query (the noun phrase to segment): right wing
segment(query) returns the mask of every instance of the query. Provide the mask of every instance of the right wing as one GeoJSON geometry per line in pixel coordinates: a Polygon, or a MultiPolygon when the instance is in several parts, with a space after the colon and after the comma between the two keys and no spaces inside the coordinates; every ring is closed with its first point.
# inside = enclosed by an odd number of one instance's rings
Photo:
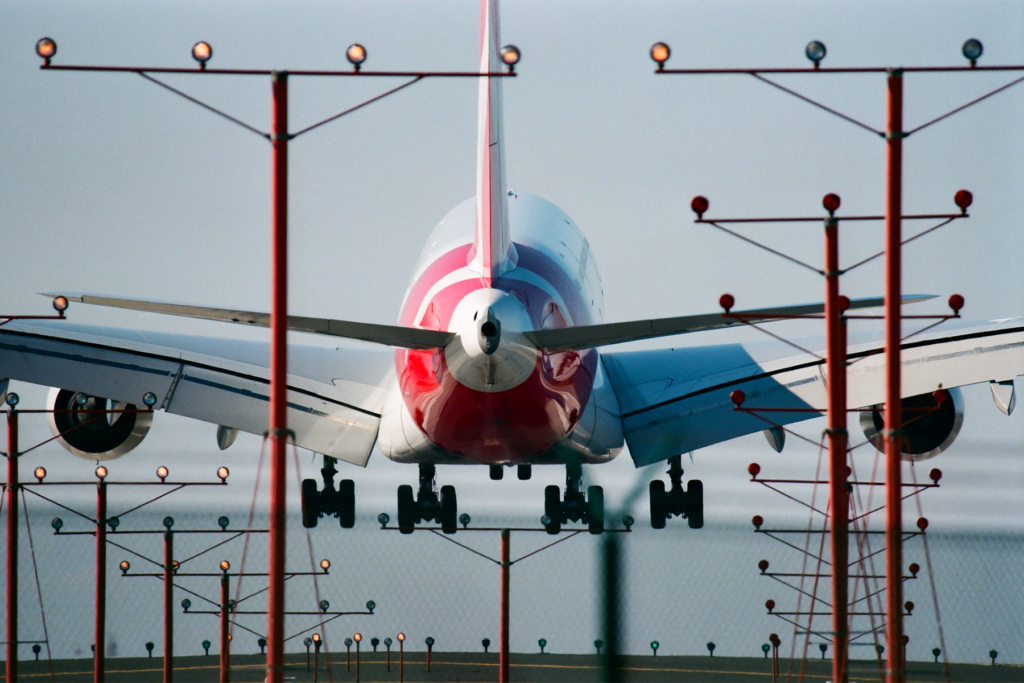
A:
{"type": "MultiPolygon", "coordinates": [[[[256,434],[265,433],[269,419],[269,343],[83,326],[59,321],[31,323],[13,322],[0,326],[0,377],[77,391],[140,405],[145,392],[154,392],[158,398],[156,409],[256,434]]],[[[296,445],[359,465],[365,465],[376,440],[384,394],[393,367],[394,351],[387,349],[325,348],[288,344],[288,427],[294,432],[296,445]]]]}

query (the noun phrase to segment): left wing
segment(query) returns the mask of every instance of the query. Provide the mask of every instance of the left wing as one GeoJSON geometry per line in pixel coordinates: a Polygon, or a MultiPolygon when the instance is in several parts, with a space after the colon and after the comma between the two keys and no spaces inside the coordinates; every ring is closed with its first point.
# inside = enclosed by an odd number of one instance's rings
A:
{"type": "MultiPolygon", "coordinates": [[[[784,356],[776,345],[767,350],[759,344],[729,344],[725,345],[600,354],[619,400],[625,437],[636,466],[640,467],[772,426],[749,412],[736,411],[728,394],[740,388],[747,397],[744,407],[822,409],[827,405],[823,358],[807,354],[784,356]]],[[[908,397],[948,388],[984,382],[1010,380],[1024,373],[1024,317],[971,325],[947,323],[940,332],[913,337],[902,345],[902,396],[908,397]]],[[[879,340],[852,345],[849,351],[848,404],[852,409],[885,403],[885,357],[879,340]]],[[[818,412],[772,412],[770,419],[784,425],[819,416],[818,412]]]]}

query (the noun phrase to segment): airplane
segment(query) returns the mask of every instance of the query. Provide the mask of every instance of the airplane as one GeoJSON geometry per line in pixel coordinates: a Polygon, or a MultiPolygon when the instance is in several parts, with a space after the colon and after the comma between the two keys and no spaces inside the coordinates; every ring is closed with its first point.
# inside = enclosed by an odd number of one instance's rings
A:
{"type": "MultiPolygon", "coordinates": [[[[437,465],[486,465],[495,481],[514,465],[519,479],[530,479],[533,465],[565,466],[566,485],[545,488],[543,524],[551,534],[576,521],[601,534],[606,524],[601,486],[584,486],[583,467],[610,462],[626,445],[637,468],[669,461],[669,479],[650,482],[651,525],[661,529],[671,517],[685,518],[692,529],[703,527],[703,485],[698,479],[683,484],[682,454],[761,430],[777,452],[785,446],[781,426],[821,415],[805,409],[827,405],[823,359],[818,355],[746,343],[624,351],[606,350],[616,344],[730,327],[742,323],[721,313],[603,323],[603,291],[596,261],[583,232],[564,211],[541,197],[511,190],[506,177],[501,78],[480,78],[475,196],[452,208],[428,237],[394,326],[289,315],[291,331],[366,342],[366,346],[330,348],[288,344],[288,424],[297,446],[322,455],[322,487],[312,478],[301,482],[303,524],[310,529],[324,516],[336,516],[344,529],[355,524],[355,489],[351,478],[336,483],[338,460],[364,467],[375,447],[392,461],[418,465],[418,485],[397,488],[397,524],[404,534],[428,520],[455,534],[459,514],[454,486],[437,486],[437,465]],[[738,389],[760,407],[803,411],[772,413],[779,427],[768,428],[752,413],[735,410],[729,394],[738,389]]],[[[47,397],[51,429],[59,444],[76,456],[99,462],[122,457],[145,439],[154,413],[164,411],[217,425],[218,447],[228,449],[241,431],[262,435],[268,426],[269,343],[97,327],[62,321],[11,321],[0,326],[0,392],[13,380],[53,387],[47,397]],[[152,408],[93,420],[90,410],[152,408]]],[[[907,406],[934,408],[929,418],[905,425],[907,460],[933,457],[953,444],[965,414],[959,386],[990,381],[996,406],[1009,415],[1015,404],[1013,378],[1024,373],[1024,317],[979,323],[957,321],[904,341],[902,395],[907,406]]],[[[879,340],[865,339],[849,347],[848,404],[860,409],[865,434],[877,443],[884,392],[884,357],[879,340]]],[[[263,327],[270,326],[267,313],[60,291],[57,300],[263,327]]],[[[497,0],[481,0],[480,72],[493,72],[501,67],[497,0]]],[[[769,321],[773,316],[821,313],[822,304],[739,311],[748,322],[769,321]]],[[[852,310],[882,305],[881,297],[851,300],[852,310]]]]}

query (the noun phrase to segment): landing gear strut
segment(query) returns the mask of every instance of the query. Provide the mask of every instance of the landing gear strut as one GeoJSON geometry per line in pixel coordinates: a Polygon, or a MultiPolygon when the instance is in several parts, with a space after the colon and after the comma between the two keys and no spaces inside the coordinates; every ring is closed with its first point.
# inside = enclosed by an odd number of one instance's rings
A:
{"type": "Polygon", "coordinates": [[[435,476],[436,469],[434,464],[423,463],[419,464],[419,487],[418,496],[414,498],[412,485],[403,485],[398,488],[398,524],[400,532],[404,534],[412,533],[416,524],[422,521],[432,521],[440,524],[444,533],[451,534],[456,533],[458,517],[456,492],[454,486],[448,485],[440,487],[440,496],[436,490],[435,476]]]}
{"type": "Polygon", "coordinates": [[[314,479],[304,479],[301,484],[302,519],[304,528],[315,528],[320,517],[330,515],[338,517],[342,528],[353,528],[355,521],[355,503],[354,480],[342,479],[337,490],[334,485],[334,479],[337,473],[335,458],[324,455],[324,465],[321,471],[323,482],[323,489],[318,492],[317,483],[314,479]]]}
{"type": "Polygon", "coordinates": [[[554,484],[545,488],[545,514],[542,521],[549,534],[558,534],[563,524],[571,522],[583,522],[588,524],[590,533],[599,535],[604,529],[604,505],[603,488],[599,486],[589,486],[584,496],[582,480],[582,467],[578,464],[567,464],[566,487],[563,501],[560,488],[554,484]]]}
{"type": "Polygon", "coordinates": [[[699,480],[690,480],[685,492],[682,485],[683,470],[681,464],[681,456],[677,455],[669,459],[670,468],[668,473],[671,481],[671,489],[666,491],[664,480],[652,480],[650,486],[651,524],[654,529],[665,528],[666,519],[675,516],[687,518],[689,528],[698,529],[703,527],[703,483],[699,480]]]}

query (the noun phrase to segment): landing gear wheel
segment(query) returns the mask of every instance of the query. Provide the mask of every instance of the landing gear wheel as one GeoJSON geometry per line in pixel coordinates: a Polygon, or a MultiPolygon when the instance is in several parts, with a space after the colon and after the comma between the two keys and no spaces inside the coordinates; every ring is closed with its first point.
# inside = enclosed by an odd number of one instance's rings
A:
{"type": "Polygon", "coordinates": [[[415,513],[415,503],[412,486],[408,485],[401,485],[398,488],[398,524],[401,534],[410,534],[414,531],[414,527],[416,522],[415,513]]]}
{"type": "Polygon", "coordinates": [[[550,485],[545,488],[545,515],[549,518],[550,522],[546,527],[549,534],[556,534],[560,532],[561,526],[561,493],[560,488],[556,485],[550,485]]]}
{"type": "Polygon", "coordinates": [[[701,480],[690,480],[687,492],[687,515],[689,528],[698,529],[702,528],[704,524],[703,513],[703,485],[701,480]]]}
{"type": "Polygon", "coordinates": [[[338,514],[340,522],[341,528],[353,528],[355,521],[355,493],[353,480],[345,479],[340,482],[338,494],[339,506],[338,514]]]}
{"type": "Polygon", "coordinates": [[[317,483],[314,479],[304,479],[301,484],[301,495],[302,523],[305,528],[316,528],[319,515],[319,495],[317,483]]]}
{"type": "Polygon", "coordinates": [[[443,533],[452,534],[456,533],[458,520],[456,490],[454,486],[448,485],[441,487],[440,494],[440,521],[443,533]]]}
{"type": "Polygon", "coordinates": [[[590,534],[601,534],[604,529],[604,501],[603,488],[600,486],[589,486],[587,494],[587,517],[590,534]]]}
{"type": "Polygon", "coordinates": [[[652,528],[657,529],[661,529],[665,528],[666,522],[666,493],[664,480],[654,480],[650,482],[649,490],[651,523],[652,528]]]}

